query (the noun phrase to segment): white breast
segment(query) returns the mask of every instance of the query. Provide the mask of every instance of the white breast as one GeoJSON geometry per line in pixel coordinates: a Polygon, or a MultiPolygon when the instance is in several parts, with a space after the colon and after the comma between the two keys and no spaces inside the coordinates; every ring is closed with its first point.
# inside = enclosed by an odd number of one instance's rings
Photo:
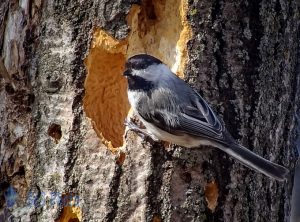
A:
{"type": "Polygon", "coordinates": [[[140,100],[140,98],[144,97],[147,95],[143,92],[139,91],[134,91],[128,90],[128,98],[129,102],[135,113],[137,113],[137,105],[140,100]]]}

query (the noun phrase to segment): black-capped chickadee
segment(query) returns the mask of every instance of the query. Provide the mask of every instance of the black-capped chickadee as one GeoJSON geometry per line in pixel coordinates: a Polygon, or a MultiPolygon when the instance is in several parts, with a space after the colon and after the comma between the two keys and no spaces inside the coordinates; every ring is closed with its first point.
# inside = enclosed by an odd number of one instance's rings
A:
{"type": "Polygon", "coordinates": [[[246,166],[270,177],[281,181],[286,179],[289,172],[287,168],[271,162],[259,156],[236,142],[216,115],[208,105],[204,99],[185,82],[179,78],[163,63],[158,59],[152,56],[145,54],[139,54],[129,58],[125,66],[126,69],[124,73],[128,81],[128,98],[134,112],[139,118],[146,128],[146,133],[152,137],[152,139],[165,141],[185,147],[198,147],[201,145],[208,145],[216,147],[222,150],[246,166]]]}

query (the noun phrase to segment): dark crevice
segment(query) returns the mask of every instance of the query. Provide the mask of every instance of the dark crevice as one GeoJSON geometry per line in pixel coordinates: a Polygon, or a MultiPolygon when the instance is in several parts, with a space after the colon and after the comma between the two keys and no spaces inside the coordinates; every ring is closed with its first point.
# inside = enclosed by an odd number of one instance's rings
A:
{"type": "Polygon", "coordinates": [[[31,14],[33,7],[33,0],[28,0],[28,9],[29,13],[28,18],[29,16],[29,22],[32,18],[32,12],[31,14]]]}
{"type": "MultiPolygon", "coordinates": [[[[5,9],[5,12],[3,12],[3,17],[0,17],[0,31],[3,26],[3,32],[5,32],[5,27],[7,26],[5,26],[7,21],[9,9],[8,5],[9,3],[9,1],[7,1],[1,4],[7,4],[1,7],[5,9]]],[[[3,38],[4,40],[4,35],[0,35],[0,52],[2,52],[3,48],[4,41],[3,38]]],[[[1,58],[1,54],[0,56],[1,58]]]]}
{"type": "Polygon", "coordinates": [[[281,13],[281,7],[280,0],[277,0],[275,4],[275,7],[274,7],[276,14],[276,16],[279,16],[281,13]]]}
{"type": "MultiPolygon", "coordinates": [[[[82,141],[80,130],[80,126],[82,114],[82,111],[76,114],[72,125],[72,128],[67,146],[67,150],[68,160],[65,166],[66,168],[65,176],[64,178],[65,182],[69,182],[74,167],[78,157],[78,150],[81,145],[82,144],[78,141],[82,141]]],[[[78,181],[72,181],[72,183],[69,187],[73,188],[77,187],[78,181]]]]}
{"type": "MultiPolygon", "coordinates": [[[[266,192],[265,197],[265,202],[267,206],[272,206],[272,195],[270,189],[269,189],[264,192],[266,192]]],[[[265,187],[268,185],[266,183],[262,183],[262,186],[265,187]]],[[[279,188],[274,188],[277,189],[279,188]]]]}
{"type": "MultiPolygon", "coordinates": [[[[81,106],[83,94],[82,92],[78,92],[78,93],[74,98],[72,106],[72,108],[74,115],[74,119],[72,124],[72,128],[69,134],[69,139],[67,145],[67,150],[68,160],[65,166],[66,166],[65,181],[68,182],[72,174],[72,172],[78,157],[78,149],[79,149],[81,145],[81,140],[82,142],[83,138],[81,134],[80,125],[82,121],[82,117],[83,113],[82,106],[81,106]]],[[[78,181],[72,181],[72,183],[69,187],[73,188],[77,187],[78,181]]]]}
{"type": "MultiPolygon", "coordinates": [[[[256,89],[257,83],[259,80],[259,69],[261,62],[261,58],[257,55],[260,55],[259,47],[261,39],[263,35],[263,27],[260,20],[260,0],[248,1],[248,8],[244,9],[249,13],[249,28],[251,31],[252,35],[251,39],[244,38],[243,42],[248,52],[249,59],[245,65],[244,69],[242,71],[246,87],[244,93],[245,104],[246,104],[250,107],[249,111],[245,110],[246,114],[248,112],[249,116],[246,122],[247,124],[246,128],[251,129],[252,124],[255,119],[255,114],[258,100],[259,96],[259,92],[256,89]]],[[[249,130],[247,140],[248,148],[253,149],[253,139],[255,135],[253,130],[249,130]]]]}
{"type": "Polygon", "coordinates": [[[156,15],[154,6],[152,0],[145,0],[143,1],[144,7],[146,10],[147,8],[146,13],[147,19],[151,20],[155,20],[153,21],[157,20],[157,15],[156,15]]]}
{"type": "Polygon", "coordinates": [[[281,6],[280,0],[277,0],[275,4],[275,17],[278,21],[278,26],[279,24],[278,31],[279,37],[283,37],[280,35],[284,35],[284,32],[286,28],[286,23],[284,18],[283,17],[283,8],[281,6]]]}
{"type": "Polygon", "coordinates": [[[160,218],[162,217],[161,210],[162,208],[160,198],[159,199],[160,193],[160,187],[161,189],[163,183],[162,178],[163,175],[165,170],[164,170],[163,166],[167,159],[167,153],[165,149],[160,145],[156,145],[161,147],[157,147],[150,149],[151,153],[151,171],[152,173],[148,178],[149,183],[147,188],[148,188],[146,192],[148,209],[149,209],[146,213],[146,221],[152,221],[154,217],[160,218]]]}
{"type": "Polygon", "coordinates": [[[109,198],[107,204],[107,210],[108,210],[107,214],[105,218],[105,221],[114,221],[117,215],[118,211],[118,205],[119,189],[121,180],[122,172],[122,167],[121,167],[118,165],[116,165],[115,168],[114,176],[113,177],[110,185],[109,196],[108,194],[109,198]]]}
{"type": "MultiPolygon", "coordinates": [[[[250,206],[248,206],[247,209],[248,209],[247,212],[248,221],[254,221],[254,213],[255,215],[254,209],[250,206]]],[[[245,189],[245,194],[248,201],[251,202],[253,201],[253,199],[251,195],[252,191],[251,193],[251,189],[250,186],[246,186],[245,189]]]]}
{"type": "Polygon", "coordinates": [[[217,70],[215,80],[216,78],[216,81],[219,91],[222,91],[220,85],[220,80],[222,76],[222,73],[225,73],[225,65],[223,62],[223,56],[225,44],[224,40],[222,39],[223,35],[222,31],[221,30],[217,32],[216,33],[216,42],[217,40],[219,44],[217,45],[219,46],[218,50],[214,53],[214,55],[216,62],[217,70]]]}
{"type": "Polygon", "coordinates": [[[224,210],[222,207],[218,207],[219,206],[223,206],[226,202],[226,198],[229,192],[229,190],[226,185],[230,184],[231,178],[230,174],[227,172],[230,172],[232,168],[232,162],[227,154],[226,155],[223,151],[216,149],[218,150],[213,151],[213,153],[211,163],[212,163],[210,167],[214,170],[217,176],[216,177],[216,182],[219,186],[218,185],[219,191],[218,206],[213,214],[211,212],[208,208],[205,210],[209,212],[210,217],[209,219],[213,218],[216,220],[207,220],[210,221],[218,221],[224,218],[224,210]],[[216,163],[223,163],[221,164],[214,164],[216,163]]]}
{"type": "Polygon", "coordinates": [[[21,166],[18,171],[13,174],[12,177],[12,178],[18,176],[25,177],[25,167],[23,166],[21,166]]]}
{"type": "Polygon", "coordinates": [[[286,197],[285,197],[284,193],[285,195],[284,186],[283,188],[282,186],[281,191],[278,192],[282,194],[281,197],[280,199],[279,197],[279,205],[278,210],[279,208],[278,215],[278,221],[285,221],[286,217],[285,219],[285,205],[284,201],[286,197]]]}
{"type": "MultiPolygon", "coordinates": [[[[79,90],[75,96],[73,101],[72,108],[74,114],[74,118],[67,147],[68,147],[68,160],[66,166],[65,182],[66,181],[68,181],[72,173],[75,164],[78,157],[78,150],[81,145],[79,141],[82,141],[82,137],[80,131],[80,125],[82,121],[83,110],[82,109],[82,101],[84,93],[84,91],[83,90],[79,90]]],[[[80,58],[82,58],[84,54],[82,50],[82,54],[78,57],[75,60],[71,66],[76,67],[73,71],[74,82],[77,89],[82,89],[84,81],[85,75],[83,69],[78,76],[78,71],[77,67],[78,67],[82,66],[76,63],[79,63],[80,58]]],[[[70,187],[76,187],[77,182],[73,182],[73,185],[70,187]]]]}
{"type": "Polygon", "coordinates": [[[213,1],[212,10],[211,15],[212,23],[217,20],[217,18],[221,17],[221,13],[220,15],[221,10],[221,6],[220,2],[222,1],[218,0],[215,0],[217,1],[213,1]]]}
{"type": "MultiPolygon", "coordinates": [[[[222,73],[225,73],[225,65],[223,61],[223,57],[225,45],[225,41],[223,39],[223,34],[222,27],[220,27],[223,24],[218,24],[219,26],[219,28],[216,30],[215,35],[216,42],[218,43],[218,51],[217,49],[214,53],[214,57],[216,62],[217,70],[215,79],[219,90],[220,92],[220,80],[222,76],[222,73]]],[[[217,18],[222,16],[222,11],[220,1],[214,1],[214,3],[212,7],[211,18],[212,16],[212,24],[215,23],[221,23],[221,21],[217,21],[217,18]]]]}
{"type": "Polygon", "coordinates": [[[278,42],[276,42],[274,46],[274,56],[276,60],[278,60],[278,56],[280,56],[280,43],[278,42]]]}
{"type": "MultiPolygon", "coordinates": [[[[6,204],[6,196],[5,198],[6,194],[5,194],[9,189],[13,189],[13,188],[10,183],[6,181],[1,178],[0,179],[2,179],[0,183],[0,209],[3,209],[5,204],[6,204]]],[[[0,214],[0,220],[1,218],[1,212],[0,214]]]]}

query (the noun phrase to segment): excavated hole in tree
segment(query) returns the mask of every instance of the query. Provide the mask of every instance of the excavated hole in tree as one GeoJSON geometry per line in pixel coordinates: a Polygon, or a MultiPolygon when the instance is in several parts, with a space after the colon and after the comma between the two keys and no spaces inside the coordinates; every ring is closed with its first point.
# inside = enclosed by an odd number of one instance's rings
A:
{"type": "Polygon", "coordinates": [[[127,21],[131,31],[127,39],[123,40],[117,40],[110,36],[104,31],[100,29],[95,30],[90,50],[85,62],[88,73],[85,82],[85,88],[84,109],[88,117],[92,120],[95,130],[105,145],[113,151],[117,148],[123,146],[123,137],[125,129],[124,124],[124,120],[128,114],[130,107],[127,98],[127,84],[126,79],[122,76],[126,59],[135,54],[142,53],[147,53],[159,58],[169,66],[176,73],[180,76],[183,76],[183,71],[187,58],[186,45],[191,36],[191,30],[186,20],[187,4],[186,0],[144,0],[141,5],[133,5],[127,17],[127,21]]]}
{"type": "Polygon", "coordinates": [[[62,137],[62,133],[61,126],[59,124],[53,123],[49,126],[48,131],[48,135],[52,137],[56,142],[57,144],[58,142],[61,138],[62,137]]]}
{"type": "Polygon", "coordinates": [[[213,212],[214,212],[218,204],[219,191],[217,183],[214,180],[206,184],[205,189],[205,198],[207,203],[207,207],[213,212]]]}
{"type": "Polygon", "coordinates": [[[61,203],[60,203],[63,207],[60,215],[58,219],[55,220],[55,222],[80,222],[82,219],[82,213],[80,207],[76,206],[78,205],[78,200],[76,200],[76,198],[74,194],[70,193],[66,193],[61,196],[61,203]]]}
{"type": "Polygon", "coordinates": [[[62,213],[59,219],[58,219],[54,222],[80,222],[81,220],[80,218],[79,220],[77,213],[75,212],[79,210],[74,207],[67,206],[63,208],[62,213]]]}

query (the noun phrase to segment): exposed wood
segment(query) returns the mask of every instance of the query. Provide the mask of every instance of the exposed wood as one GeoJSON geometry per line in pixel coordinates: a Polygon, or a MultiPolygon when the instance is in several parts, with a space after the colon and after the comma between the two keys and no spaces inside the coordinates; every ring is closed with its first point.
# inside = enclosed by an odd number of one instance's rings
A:
{"type": "Polygon", "coordinates": [[[0,55],[5,61],[0,72],[11,77],[16,89],[0,85],[0,221],[11,219],[25,221],[235,221],[289,221],[291,208],[291,196],[293,185],[293,170],[296,160],[296,112],[299,108],[299,73],[296,68],[299,61],[299,1],[237,1],[231,2],[220,0],[189,1],[149,0],[141,1],[80,0],[72,1],[38,0],[8,1],[0,1],[0,55]],[[247,169],[229,158],[226,154],[212,148],[188,149],[166,144],[144,141],[133,132],[128,132],[124,142],[122,136],[122,124],[125,106],[114,107],[110,102],[126,98],[124,88],[113,85],[129,53],[137,53],[140,49],[154,54],[176,69],[185,80],[201,93],[223,119],[232,135],[242,144],[266,158],[290,168],[292,173],[288,181],[280,183],[247,169]],[[18,199],[9,206],[7,199],[7,191],[15,191],[18,199]],[[118,71],[109,73],[108,78],[100,78],[101,66],[118,71]],[[102,101],[84,100],[85,92],[97,92],[96,97],[102,101]],[[108,144],[112,132],[117,132],[117,142],[108,144]],[[121,48],[106,45],[108,36],[121,48]],[[101,111],[107,119],[92,119],[101,111]],[[88,102],[89,110],[83,105],[83,101],[88,102]],[[106,146],[110,146],[117,152],[113,153],[106,146]],[[114,147],[123,143],[123,148],[114,147]],[[171,15],[171,8],[176,16],[171,15]],[[183,73],[182,64],[186,65],[183,73]]]}

